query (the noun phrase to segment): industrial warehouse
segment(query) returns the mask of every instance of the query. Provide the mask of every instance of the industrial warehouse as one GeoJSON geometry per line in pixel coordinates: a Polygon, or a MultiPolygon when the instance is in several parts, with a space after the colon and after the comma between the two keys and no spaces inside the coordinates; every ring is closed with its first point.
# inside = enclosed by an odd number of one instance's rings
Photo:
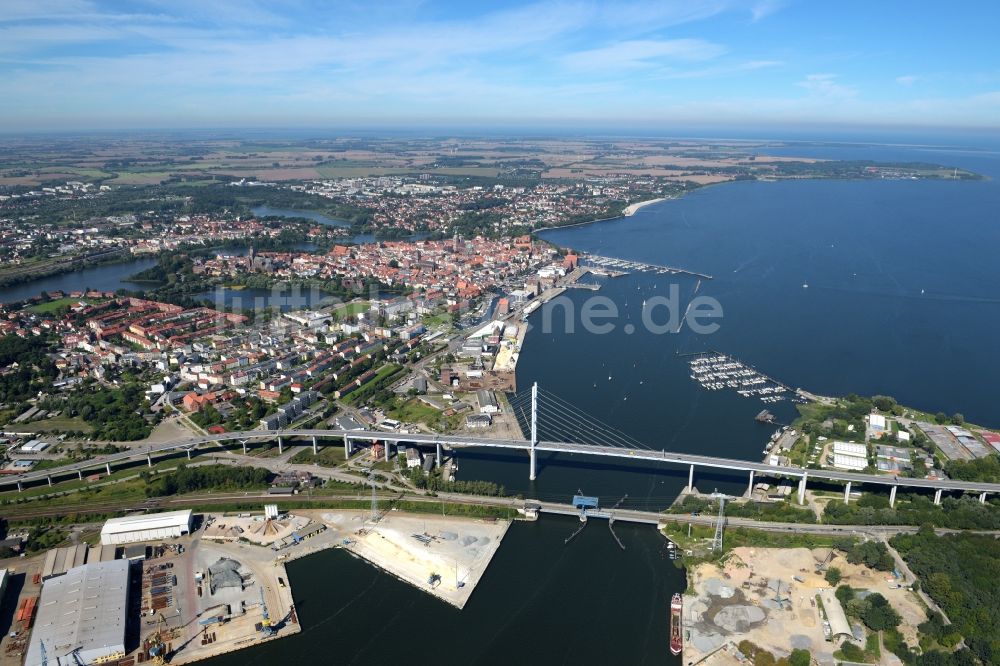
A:
{"type": "Polygon", "coordinates": [[[25,666],[100,663],[122,657],[126,654],[125,639],[129,586],[129,562],[125,560],[114,560],[75,567],[62,576],[47,581],[43,586],[29,649],[25,666]]]}
{"type": "Polygon", "coordinates": [[[116,545],[181,537],[191,532],[193,516],[190,509],[170,512],[110,519],[106,522],[101,531],[101,544],[106,545],[116,545]]]}

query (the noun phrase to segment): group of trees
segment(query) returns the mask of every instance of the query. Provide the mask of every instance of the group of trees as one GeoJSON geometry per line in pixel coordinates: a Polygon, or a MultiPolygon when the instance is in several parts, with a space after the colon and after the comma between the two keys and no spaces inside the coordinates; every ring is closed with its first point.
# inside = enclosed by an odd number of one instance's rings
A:
{"type": "Polygon", "coordinates": [[[925,524],[954,529],[1000,529],[1000,509],[995,500],[981,504],[976,497],[944,497],[940,506],[934,504],[931,498],[917,494],[898,495],[894,507],[890,507],[888,499],[883,495],[868,493],[856,502],[848,505],[838,500],[830,501],[824,510],[823,517],[824,522],[836,524],[885,525],[921,525],[925,524]]]}
{"type": "Polygon", "coordinates": [[[38,391],[43,389],[58,376],[58,371],[48,356],[49,344],[44,338],[38,337],[22,338],[16,335],[0,336],[0,403],[20,403],[34,396],[38,391]]]}
{"type": "Polygon", "coordinates": [[[738,648],[741,653],[749,659],[753,666],[810,666],[811,662],[811,655],[808,650],[800,649],[794,649],[788,657],[777,658],[770,652],[747,640],[743,640],[738,644],[738,648]]]}
{"type": "Polygon", "coordinates": [[[490,481],[475,480],[465,481],[447,481],[442,478],[439,470],[435,469],[430,474],[426,474],[418,467],[410,470],[410,480],[417,488],[424,489],[434,492],[445,492],[491,496],[505,496],[505,487],[490,481]]]}
{"type": "MultiPolygon", "coordinates": [[[[811,510],[795,506],[789,502],[749,502],[731,502],[726,504],[725,511],[726,516],[768,521],[804,523],[816,523],[815,513],[811,510]]],[[[716,501],[689,495],[680,502],[675,504],[668,509],[667,513],[682,513],[697,512],[717,514],[719,505],[716,501]]]]}
{"type": "Polygon", "coordinates": [[[992,483],[1000,483],[1000,455],[993,454],[988,456],[967,461],[961,460],[951,460],[945,466],[945,470],[950,478],[959,480],[992,483]]]}
{"type": "Polygon", "coordinates": [[[835,543],[835,547],[844,552],[849,563],[854,564],[862,564],[870,568],[882,571],[892,571],[896,563],[884,543],[877,541],[858,541],[851,539],[845,539],[835,543]]]}
{"type": "MultiPolygon", "coordinates": [[[[944,647],[958,642],[952,634],[956,632],[964,637],[966,647],[984,664],[1000,663],[1000,575],[1000,541],[991,536],[965,533],[937,536],[930,527],[922,527],[917,533],[898,535],[891,542],[904,558],[912,571],[923,583],[923,590],[940,606],[953,624],[945,626],[939,618],[930,617],[927,626],[921,625],[922,630],[944,647]]],[[[960,651],[943,657],[935,656],[936,661],[919,663],[969,663],[958,661],[965,658],[960,651]],[[944,657],[953,661],[940,661],[944,657]]]]}
{"type": "Polygon", "coordinates": [[[63,400],[51,399],[52,405],[46,404],[50,409],[62,409],[67,416],[78,416],[93,427],[92,436],[96,439],[115,441],[131,441],[147,438],[153,426],[142,416],[146,413],[146,400],[142,387],[136,383],[127,383],[119,388],[110,388],[89,381],[63,400]]]}
{"type": "Polygon", "coordinates": [[[155,476],[145,470],[139,475],[146,483],[146,495],[150,497],[189,493],[202,490],[264,488],[271,476],[267,469],[240,466],[236,467],[217,465],[190,467],[181,464],[174,472],[155,476]]]}

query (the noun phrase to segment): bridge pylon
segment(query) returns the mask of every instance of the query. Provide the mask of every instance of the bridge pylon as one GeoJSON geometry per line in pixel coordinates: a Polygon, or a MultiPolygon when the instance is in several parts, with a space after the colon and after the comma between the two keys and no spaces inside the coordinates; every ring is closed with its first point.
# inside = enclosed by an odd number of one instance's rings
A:
{"type": "Polygon", "coordinates": [[[530,465],[529,476],[529,480],[533,481],[536,480],[536,447],[538,442],[537,431],[537,406],[538,386],[536,381],[532,386],[531,399],[531,439],[529,451],[530,465]]]}

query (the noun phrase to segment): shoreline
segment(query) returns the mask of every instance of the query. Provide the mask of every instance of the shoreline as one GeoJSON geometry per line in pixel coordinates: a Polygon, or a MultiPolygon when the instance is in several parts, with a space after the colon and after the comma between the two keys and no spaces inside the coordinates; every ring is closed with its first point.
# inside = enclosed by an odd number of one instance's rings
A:
{"type": "Polygon", "coordinates": [[[668,200],[667,196],[658,198],[647,200],[630,204],[623,210],[622,217],[630,217],[643,208],[658,203],[668,200]]]}

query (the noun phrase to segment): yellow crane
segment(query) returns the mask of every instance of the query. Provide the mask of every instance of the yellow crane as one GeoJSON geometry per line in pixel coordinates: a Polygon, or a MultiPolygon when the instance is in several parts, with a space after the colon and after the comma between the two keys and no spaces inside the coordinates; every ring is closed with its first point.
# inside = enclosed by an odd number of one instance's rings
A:
{"type": "Polygon", "coordinates": [[[152,658],[152,663],[158,666],[163,666],[166,662],[166,642],[164,639],[164,632],[166,621],[162,612],[159,612],[157,620],[156,629],[150,640],[149,654],[152,658]]]}

